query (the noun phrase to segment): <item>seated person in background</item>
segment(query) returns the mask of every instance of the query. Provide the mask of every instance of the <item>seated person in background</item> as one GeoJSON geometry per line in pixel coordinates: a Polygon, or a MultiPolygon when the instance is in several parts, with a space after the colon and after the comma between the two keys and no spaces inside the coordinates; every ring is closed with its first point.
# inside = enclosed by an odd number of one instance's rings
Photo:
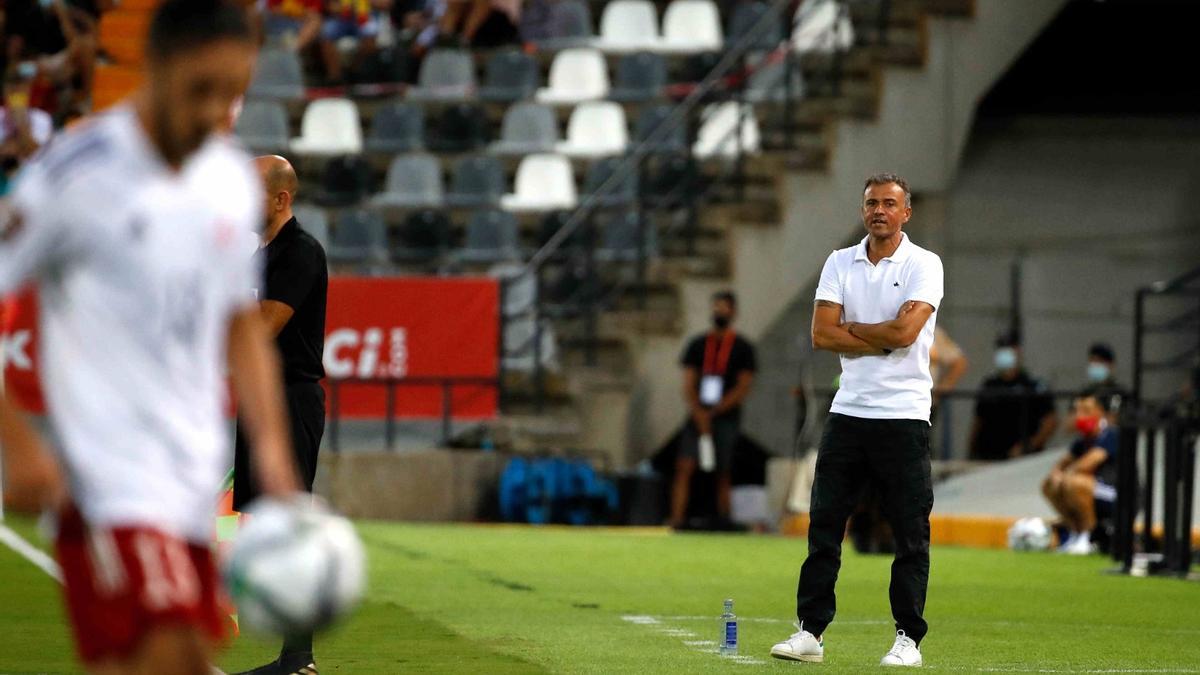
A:
{"type": "Polygon", "coordinates": [[[1020,345],[1015,336],[1008,335],[998,338],[995,359],[997,372],[983,383],[977,404],[970,439],[970,458],[978,460],[1001,460],[1041,451],[1055,431],[1057,420],[1053,399],[1046,394],[1046,387],[1041,381],[1030,376],[1022,367],[1020,345]]]}
{"type": "Polygon", "coordinates": [[[300,53],[314,43],[322,28],[322,0],[259,0],[262,34],[266,42],[279,43],[300,53]]]}
{"type": "Polygon", "coordinates": [[[340,84],[344,79],[341,57],[337,44],[343,38],[354,38],[357,42],[356,60],[361,61],[364,56],[374,51],[381,21],[386,21],[394,0],[326,0],[325,8],[326,14],[321,30],[321,52],[326,76],[331,83],[340,84]]]}
{"type": "Polygon", "coordinates": [[[520,0],[447,0],[445,10],[440,19],[440,39],[441,44],[477,47],[496,47],[519,42],[518,26],[520,22],[521,4],[520,0]]]}
{"type": "Polygon", "coordinates": [[[968,362],[962,350],[941,326],[936,326],[934,340],[930,353],[930,369],[933,382],[933,411],[930,416],[935,416],[943,395],[953,390],[967,369],[968,362]]]}
{"type": "Polygon", "coordinates": [[[1096,389],[1089,389],[1074,400],[1074,425],[1079,435],[1043,482],[1042,492],[1070,529],[1071,535],[1060,547],[1059,552],[1077,555],[1092,553],[1091,534],[1096,527],[1098,517],[1108,517],[1112,514],[1116,497],[1116,456],[1118,449],[1118,429],[1108,422],[1104,400],[1096,389]]]}
{"type": "Polygon", "coordinates": [[[53,123],[49,114],[42,110],[30,107],[29,81],[14,73],[4,84],[4,105],[0,110],[0,195],[6,194],[9,181],[23,162],[31,156],[43,145],[49,141],[53,133],[53,123]]]}
{"type": "Polygon", "coordinates": [[[1094,343],[1089,347],[1086,374],[1089,387],[1095,389],[1099,397],[1107,399],[1104,403],[1108,412],[1109,422],[1115,423],[1123,400],[1126,395],[1125,389],[1115,380],[1115,353],[1109,345],[1102,343],[1094,343]]]}

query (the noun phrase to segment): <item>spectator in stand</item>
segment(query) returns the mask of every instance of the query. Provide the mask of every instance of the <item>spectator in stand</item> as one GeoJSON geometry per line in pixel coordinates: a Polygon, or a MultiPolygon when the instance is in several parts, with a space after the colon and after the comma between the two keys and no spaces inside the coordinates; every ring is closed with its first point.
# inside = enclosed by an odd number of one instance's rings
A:
{"type": "Polygon", "coordinates": [[[953,390],[967,369],[968,362],[961,348],[955,343],[941,326],[937,326],[930,354],[930,368],[933,381],[933,411],[930,416],[935,416],[943,394],[953,390]]]}
{"type": "Polygon", "coordinates": [[[262,34],[266,42],[279,43],[298,52],[302,52],[315,42],[322,29],[322,0],[260,0],[259,4],[262,34]]]}
{"type": "Polygon", "coordinates": [[[984,382],[977,405],[970,440],[970,457],[979,460],[1002,460],[1042,451],[1057,427],[1057,418],[1052,397],[1047,394],[1047,389],[1041,381],[1029,375],[1022,367],[1020,345],[1015,336],[1007,335],[997,339],[994,361],[998,372],[984,382]]]}
{"type": "Polygon", "coordinates": [[[1117,427],[1108,422],[1105,400],[1099,388],[1091,388],[1075,399],[1073,421],[1078,437],[1042,483],[1042,493],[1062,518],[1071,532],[1069,538],[1059,547],[1060,552],[1077,555],[1092,553],[1091,534],[1096,528],[1098,519],[1111,517],[1115,503],[1118,442],[1117,427]]]}
{"type": "Polygon", "coordinates": [[[441,16],[439,41],[443,44],[467,47],[495,47],[520,42],[518,28],[521,12],[521,0],[446,0],[445,11],[441,16]]]}
{"type": "Polygon", "coordinates": [[[1096,389],[1098,394],[1104,401],[1110,423],[1115,423],[1122,403],[1126,395],[1126,391],[1115,379],[1115,353],[1109,345],[1102,343],[1094,343],[1089,348],[1086,374],[1088,386],[1096,389]]]}
{"type": "Polygon", "coordinates": [[[730,518],[733,456],[740,437],[741,406],[750,391],[756,369],[754,346],[734,332],[732,325],[736,316],[736,298],[732,292],[720,292],[713,296],[713,329],[690,340],[681,360],[684,373],[683,391],[689,410],[689,420],[681,441],[673,482],[670,523],[675,528],[684,527],[692,476],[697,468],[717,472],[717,510],[719,518],[728,523],[730,518]]]}
{"type": "Polygon", "coordinates": [[[5,7],[5,61],[9,68],[16,68],[24,76],[33,75],[34,81],[30,90],[30,106],[45,110],[60,120],[87,112],[97,49],[97,14],[107,7],[107,3],[70,4],[65,0],[8,0],[5,7]]]}
{"type": "Polygon", "coordinates": [[[379,33],[381,21],[385,21],[392,8],[393,0],[326,0],[324,21],[321,30],[321,52],[326,75],[331,83],[340,84],[344,82],[344,75],[338,43],[341,39],[352,38],[357,42],[356,61],[360,61],[376,48],[376,39],[379,33]]]}
{"type": "Polygon", "coordinates": [[[0,111],[0,197],[6,193],[10,181],[23,162],[49,141],[53,133],[53,123],[49,114],[42,110],[29,107],[29,80],[20,78],[16,73],[4,84],[4,104],[0,111]]]}

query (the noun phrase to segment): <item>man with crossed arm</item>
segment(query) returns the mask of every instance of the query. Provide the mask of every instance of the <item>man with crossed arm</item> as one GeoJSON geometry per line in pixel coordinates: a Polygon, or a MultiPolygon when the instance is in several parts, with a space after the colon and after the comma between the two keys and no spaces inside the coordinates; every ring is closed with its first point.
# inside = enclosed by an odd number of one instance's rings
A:
{"type": "Polygon", "coordinates": [[[816,295],[812,332],[813,348],[839,353],[842,369],[840,385],[822,434],[811,500],[808,556],[801,570],[797,594],[798,632],[771,648],[772,657],[805,662],[823,662],[823,631],[834,619],[836,581],[847,520],[868,483],[877,490],[895,537],[896,554],[891,577],[890,598],[897,631],[894,645],[881,661],[881,666],[920,666],[923,660],[917,647],[928,629],[923,617],[929,570],[929,516],[933,500],[930,469],[929,424],[932,395],[929,355],[935,332],[935,313],[943,294],[943,269],[939,256],[912,243],[901,229],[911,216],[911,195],[905,180],[893,174],[878,174],[866,179],[861,215],[868,234],[859,244],[833,252],[824,265],[816,295]]]}

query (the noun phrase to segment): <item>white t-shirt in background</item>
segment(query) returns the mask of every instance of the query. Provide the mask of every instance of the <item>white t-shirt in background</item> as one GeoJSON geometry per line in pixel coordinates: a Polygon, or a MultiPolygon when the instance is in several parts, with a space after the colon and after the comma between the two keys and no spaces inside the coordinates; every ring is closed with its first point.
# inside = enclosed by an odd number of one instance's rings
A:
{"type": "Polygon", "coordinates": [[[878,323],[894,319],[905,301],[925,301],[935,309],[913,345],[882,356],[840,356],[842,371],[839,388],[831,407],[831,412],[862,418],[929,420],[932,401],[932,381],[929,365],[929,354],[934,338],[937,311],[943,296],[943,265],[937,255],[914,244],[902,232],[902,241],[892,256],[872,265],[867,254],[868,237],[855,246],[833,251],[824,265],[816,293],[816,299],[837,303],[843,307],[843,322],[878,323]]]}
{"type": "Polygon", "coordinates": [[[0,235],[0,294],[35,279],[39,284],[41,378],[74,500],[89,523],[101,526],[150,526],[200,543],[209,539],[219,484],[230,461],[224,414],[226,391],[223,377],[229,321],[234,311],[252,306],[257,271],[250,256],[261,216],[261,188],[247,155],[226,139],[212,138],[176,172],[169,169],[153,149],[131,107],[120,107],[60,136],[18,175],[12,202],[19,219],[0,235]]]}

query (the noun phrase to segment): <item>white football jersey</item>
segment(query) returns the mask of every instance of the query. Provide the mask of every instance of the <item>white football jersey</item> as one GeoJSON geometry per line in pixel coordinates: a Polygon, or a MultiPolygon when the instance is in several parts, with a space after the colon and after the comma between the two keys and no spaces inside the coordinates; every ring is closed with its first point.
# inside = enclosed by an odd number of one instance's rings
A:
{"type": "Polygon", "coordinates": [[[261,184],[249,157],[227,139],[213,137],[177,171],[171,170],[153,148],[133,109],[126,106],[105,114],[60,137],[19,174],[11,207],[16,215],[0,236],[0,294],[33,280],[39,285],[41,377],[51,420],[75,501],[89,523],[106,526],[151,526],[196,542],[210,539],[219,484],[231,462],[224,412],[227,396],[223,377],[229,321],[235,311],[253,306],[252,289],[258,274],[251,257],[262,214],[261,184]]]}

